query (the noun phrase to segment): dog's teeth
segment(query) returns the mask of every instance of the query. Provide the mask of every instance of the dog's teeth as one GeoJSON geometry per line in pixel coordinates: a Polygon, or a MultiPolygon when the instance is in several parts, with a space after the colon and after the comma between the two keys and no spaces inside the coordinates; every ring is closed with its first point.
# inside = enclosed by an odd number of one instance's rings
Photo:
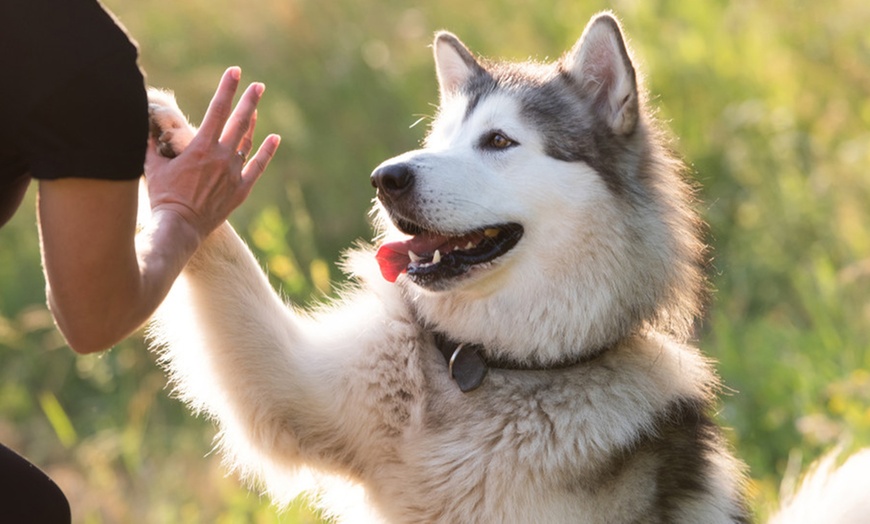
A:
{"type": "Polygon", "coordinates": [[[432,264],[436,264],[440,262],[441,258],[441,256],[440,251],[436,249],[433,255],[432,262],[432,264]]]}
{"type": "Polygon", "coordinates": [[[408,254],[408,255],[411,261],[415,263],[420,261],[421,257],[409,249],[408,254]]]}
{"type": "Polygon", "coordinates": [[[499,235],[499,230],[495,228],[489,228],[484,231],[484,234],[486,237],[493,238],[499,235]]]}
{"type": "Polygon", "coordinates": [[[470,249],[474,248],[474,243],[470,241],[469,241],[467,245],[466,245],[464,249],[466,250],[470,250],[470,249]]]}

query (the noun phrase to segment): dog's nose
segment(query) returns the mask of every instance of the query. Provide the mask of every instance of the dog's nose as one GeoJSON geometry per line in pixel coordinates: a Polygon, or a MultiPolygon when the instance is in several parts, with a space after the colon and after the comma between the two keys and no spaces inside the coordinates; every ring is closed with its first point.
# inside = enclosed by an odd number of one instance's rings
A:
{"type": "Polygon", "coordinates": [[[371,174],[371,182],[373,187],[377,188],[379,197],[396,199],[412,188],[414,183],[414,176],[413,169],[408,165],[403,163],[385,165],[378,168],[371,174]]]}

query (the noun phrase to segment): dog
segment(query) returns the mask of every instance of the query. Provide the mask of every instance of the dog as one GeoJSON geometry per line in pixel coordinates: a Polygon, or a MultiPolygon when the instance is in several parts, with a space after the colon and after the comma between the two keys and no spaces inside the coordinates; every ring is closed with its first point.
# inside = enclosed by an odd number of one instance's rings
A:
{"type": "MultiPolygon", "coordinates": [[[[307,312],[283,302],[240,237],[226,223],[209,236],[197,251],[151,324],[150,337],[180,396],[194,410],[213,418],[220,428],[219,443],[231,467],[263,486],[279,504],[298,494],[297,478],[336,478],[355,487],[322,501],[339,518],[396,523],[750,523],[744,466],[732,453],[713,417],[720,384],[711,362],[688,342],[704,298],[706,249],[692,189],[661,125],[655,119],[618,20],[608,12],[593,17],[572,49],[552,63],[502,63],[477,57],[452,33],[438,32],[433,46],[441,104],[422,148],[385,161],[374,170],[376,243],[350,250],[343,265],[355,284],[332,303],[307,312]],[[342,508],[351,499],[363,508],[342,508]]],[[[169,94],[151,93],[152,129],[163,151],[178,154],[195,133],[169,94]]]]}

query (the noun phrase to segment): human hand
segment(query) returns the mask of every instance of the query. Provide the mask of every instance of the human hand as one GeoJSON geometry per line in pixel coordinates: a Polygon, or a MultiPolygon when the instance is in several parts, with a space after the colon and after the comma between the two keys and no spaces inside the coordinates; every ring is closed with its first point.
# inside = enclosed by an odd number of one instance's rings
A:
{"type": "MultiPolygon", "coordinates": [[[[227,218],[231,212],[243,202],[273,157],[280,142],[280,136],[272,134],[265,139],[253,157],[246,159],[253,148],[253,136],[257,115],[256,108],[264,90],[264,84],[254,82],[246,90],[233,111],[232,101],[239,84],[241,73],[239,68],[231,67],[223,75],[197,134],[176,158],[169,159],[161,155],[153,138],[149,140],[145,166],[145,174],[152,215],[168,211],[178,215],[195,230],[200,240],[204,238],[227,218]]],[[[185,120],[178,125],[189,125],[185,120]]]]}

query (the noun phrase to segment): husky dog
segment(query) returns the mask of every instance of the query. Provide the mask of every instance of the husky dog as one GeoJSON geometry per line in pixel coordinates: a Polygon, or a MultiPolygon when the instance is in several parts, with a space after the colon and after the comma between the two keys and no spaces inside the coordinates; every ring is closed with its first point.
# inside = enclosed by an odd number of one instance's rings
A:
{"type": "MultiPolygon", "coordinates": [[[[345,267],[357,283],[332,305],[305,313],[285,304],[274,291],[254,257],[228,224],[215,231],[196,253],[153,323],[151,335],[183,399],[218,422],[221,446],[233,467],[260,481],[279,503],[296,495],[287,479],[307,471],[345,479],[361,487],[369,521],[400,523],[739,523],[751,520],[743,492],[743,466],[731,454],[711,416],[719,383],[709,361],[687,343],[704,289],[704,251],[691,190],[652,115],[617,20],[607,12],[593,18],[574,47],[555,63],[495,63],[476,58],[456,36],[440,31],[433,42],[441,106],[423,147],[383,162],[370,176],[376,191],[377,246],[350,251],[345,267]]],[[[171,98],[155,93],[151,107],[154,129],[164,148],[178,153],[194,133],[171,98]]]]}

